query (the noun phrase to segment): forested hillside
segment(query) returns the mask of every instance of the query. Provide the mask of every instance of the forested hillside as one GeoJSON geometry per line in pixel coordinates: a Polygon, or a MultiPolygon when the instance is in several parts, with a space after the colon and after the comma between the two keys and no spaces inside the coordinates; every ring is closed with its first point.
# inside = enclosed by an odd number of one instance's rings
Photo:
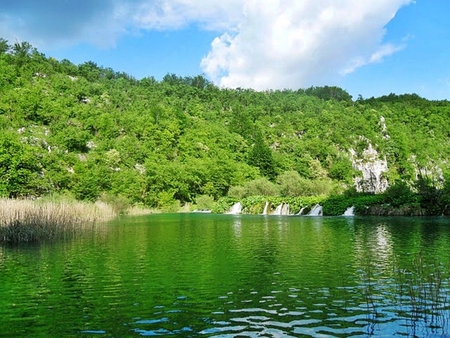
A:
{"type": "Polygon", "coordinates": [[[355,165],[356,158],[364,162],[364,151],[373,147],[378,159],[386,160],[387,168],[381,175],[391,187],[399,179],[413,186],[419,178],[427,177],[429,183],[441,188],[450,164],[450,103],[446,101],[430,101],[414,95],[391,95],[378,98],[353,100],[345,90],[335,87],[320,87],[307,89],[259,92],[248,89],[224,89],[216,87],[202,76],[184,77],[168,74],[160,82],[151,77],[137,80],[126,74],[102,67],[93,62],[76,65],[67,60],[60,61],[44,56],[26,42],[11,44],[0,39],[0,197],[35,197],[55,193],[72,195],[78,199],[95,200],[103,195],[120,196],[130,202],[156,207],[192,202],[200,196],[210,196],[216,200],[227,195],[238,197],[253,195],[305,196],[338,194],[353,187],[356,178],[362,176],[355,165]]]}

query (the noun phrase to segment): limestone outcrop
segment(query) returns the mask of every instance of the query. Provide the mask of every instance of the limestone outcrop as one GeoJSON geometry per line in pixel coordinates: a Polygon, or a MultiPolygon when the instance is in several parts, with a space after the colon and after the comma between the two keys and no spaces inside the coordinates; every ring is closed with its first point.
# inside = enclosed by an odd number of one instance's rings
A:
{"type": "Polygon", "coordinates": [[[362,177],[355,177],[355,187],[358,192],[377,193],[384,192],[388,186],[388,179],[382,174],[388,171],[388,165],[386,159],[381,159],[378,153],[369,142],[368,148],[363,151],[361,156],[357,156],[356,152],[352,149],[350,149],[351,157],[353,168],[361,172],[362,177]]]}

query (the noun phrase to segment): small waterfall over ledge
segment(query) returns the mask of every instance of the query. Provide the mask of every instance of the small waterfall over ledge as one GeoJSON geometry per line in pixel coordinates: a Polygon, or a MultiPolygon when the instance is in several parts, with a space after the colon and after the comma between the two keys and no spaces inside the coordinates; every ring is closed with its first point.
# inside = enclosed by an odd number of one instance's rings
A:
{"type": "Polygon", "coordinates": [[[272,214],[273,215],[281,215],[282,204],[281,204],[277,206],[275,210],[272,214]]]}
{"type": "Polygon", "coordinates": [[[278,205],[274,212],[273,211],[272,215],[289,215],[289,204],[285,203],[280,203],[282,204],[278,205]]]}
{"type": "Polygon", "coordinates": [[[354,206],[350,206],[352,207],[347,208],[343,215],[344,216],[349,217],[354,216],[354,206]]]}
{"type": "Polygon", "coordinates": [[[271,204],[268,202],[266,202],[265,205],[262,215],[267,215],[269,206],[271,204]]]}
{"type": "Polygon", "coordinates": [[[242,204],[239,202],[235,203],[230,209],[228,213],[227,211],[227,214],[232,214],[234,215],[241,214],[242,210],[242,204]]]}
{"type": "Polygon", "coordinates": [[[323,216],[322,206],[321,206],[318,204],[316,204],[313,208],[307,215],[308,216],[323,216]]]}
{"type": "Polygon", "coordinates": [[[303,215],[303,213],[306,208],[307,207],[302,207],[298,213],[295,215],[300,215],[298,216],[303,215]]]}

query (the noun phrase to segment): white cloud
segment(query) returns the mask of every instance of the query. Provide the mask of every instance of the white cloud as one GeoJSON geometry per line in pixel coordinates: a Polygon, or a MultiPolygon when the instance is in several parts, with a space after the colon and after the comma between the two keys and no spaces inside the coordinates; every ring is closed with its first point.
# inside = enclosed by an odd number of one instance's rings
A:
{"type": "Polygon", "coordinates": [[[366,58],[362,57],[362,56],[354,58],[351,62],[349,66],[342,71],[342,74],[348,74],[354,72],[356,69],[368,64],[381,62],[385,57],[392,55],[392,54],[405,48],[407,46],[404,44],[395,45],[390,43],[388,43],[380,46],[373,54],[366,58]]]}
{"type": "Polygon", "coordinates": [[[195,23],[206,29],[215,30],[227,30],[239,23],[243,15],[242,9],[243,7],[243,0],[210,0],[206,1],[202,0],[169,0],[149,1],[141,0],[131,7],[134,13],[133,18],[134,24],[144,29],[174,29],[182,27],[191,23],[195,23]]]}
{"type": "Polygon", "coordinates": [[[52,1],[19,0],[0,4],[0,37],[29,41],[36,47],[87,42],[103,47],[111,47],[119,37],[135,31],[180,29],[193,23],[204,29],[216,31],[219,36],[212,41],[210,51],[201,61],[201,68],[218,85],[232,87],[250,87],[256,89],[279,88],[295,88],[332,83],[334,79],[354,71],[367,64],[381,61],[404,47],[404,41],[397,45],[384,42],[385,26],[395,15],[399,8],[413,2],[413,0],[206,0],[104,0],[96,3],[89,0],[69,1],[52,1]]]}
{"type": "Polygon", "coordinates": [[[382,44],[386,25],[393,17],[400,7],[411,2],[410,0],[384,0],[372,1],[350,0],[324,0],[298,1],[266,0],[263,7],[260,1],[246,1],[244,8],[245,14],[238,26],[238,30],[232,34],[226,33],[214,40],[209,53],[202,61],[203,70],[218,84],[228,87],[248,87],[261,90],[271,88],[297,88],[330,81],[334,77],[351,72],[368,63],[379,62],[385,57],[401,49],[404,45],[382,44]]]}

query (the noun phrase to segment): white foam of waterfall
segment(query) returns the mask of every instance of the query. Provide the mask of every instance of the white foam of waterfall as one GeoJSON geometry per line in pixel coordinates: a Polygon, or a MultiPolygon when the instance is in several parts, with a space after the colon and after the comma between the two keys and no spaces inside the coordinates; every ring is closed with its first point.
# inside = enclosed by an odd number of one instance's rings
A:
{"type": "Polygon", "coordinates": [[[242,204],[239,202],[235,203],[230,209],[228,213],[227,211],[227,214],[235,214],[233,215],[240,214],[242,211],[242,204]]]}
{"type": "Polygon", "coordinates": [[[272,214],[273,215],[281,215],[282,207],[283,207],[283,203],[281,203],[281,204],[277,206],[275,210],[272,214]]]}
{"type": "Polygon", "coordinates": [[[347,208],[343,215],[344,216],[354,216],[354,206],[350,206],[352,207],[347,208]]]}
{"type": "Polygon", "coordinates": [[[317,206],[316,204],[307,215],[308,216],[321,216],[323,215],[322,206],[321,207],[318,203],[317,206]]]}
{"type": "Polygon", "coordinates": [[[267,215],[269,206],[271,204],[268,202],[266,202],[265,205],[263,212],[263,215],[267,215]]]}
{"type": "Polygon", "coordinates": [[[290,207],[289,209],[289,204],[285,203],[281,203],[281,204],[277,206],[275,210],[272,214],[273,215],[289,215],[290,207]]]}
{"type": "Polygon", "coordinates": [[[302,207],[298,213],[296,214],[298,215],[302,215],[306,207],[302,207]]]}

